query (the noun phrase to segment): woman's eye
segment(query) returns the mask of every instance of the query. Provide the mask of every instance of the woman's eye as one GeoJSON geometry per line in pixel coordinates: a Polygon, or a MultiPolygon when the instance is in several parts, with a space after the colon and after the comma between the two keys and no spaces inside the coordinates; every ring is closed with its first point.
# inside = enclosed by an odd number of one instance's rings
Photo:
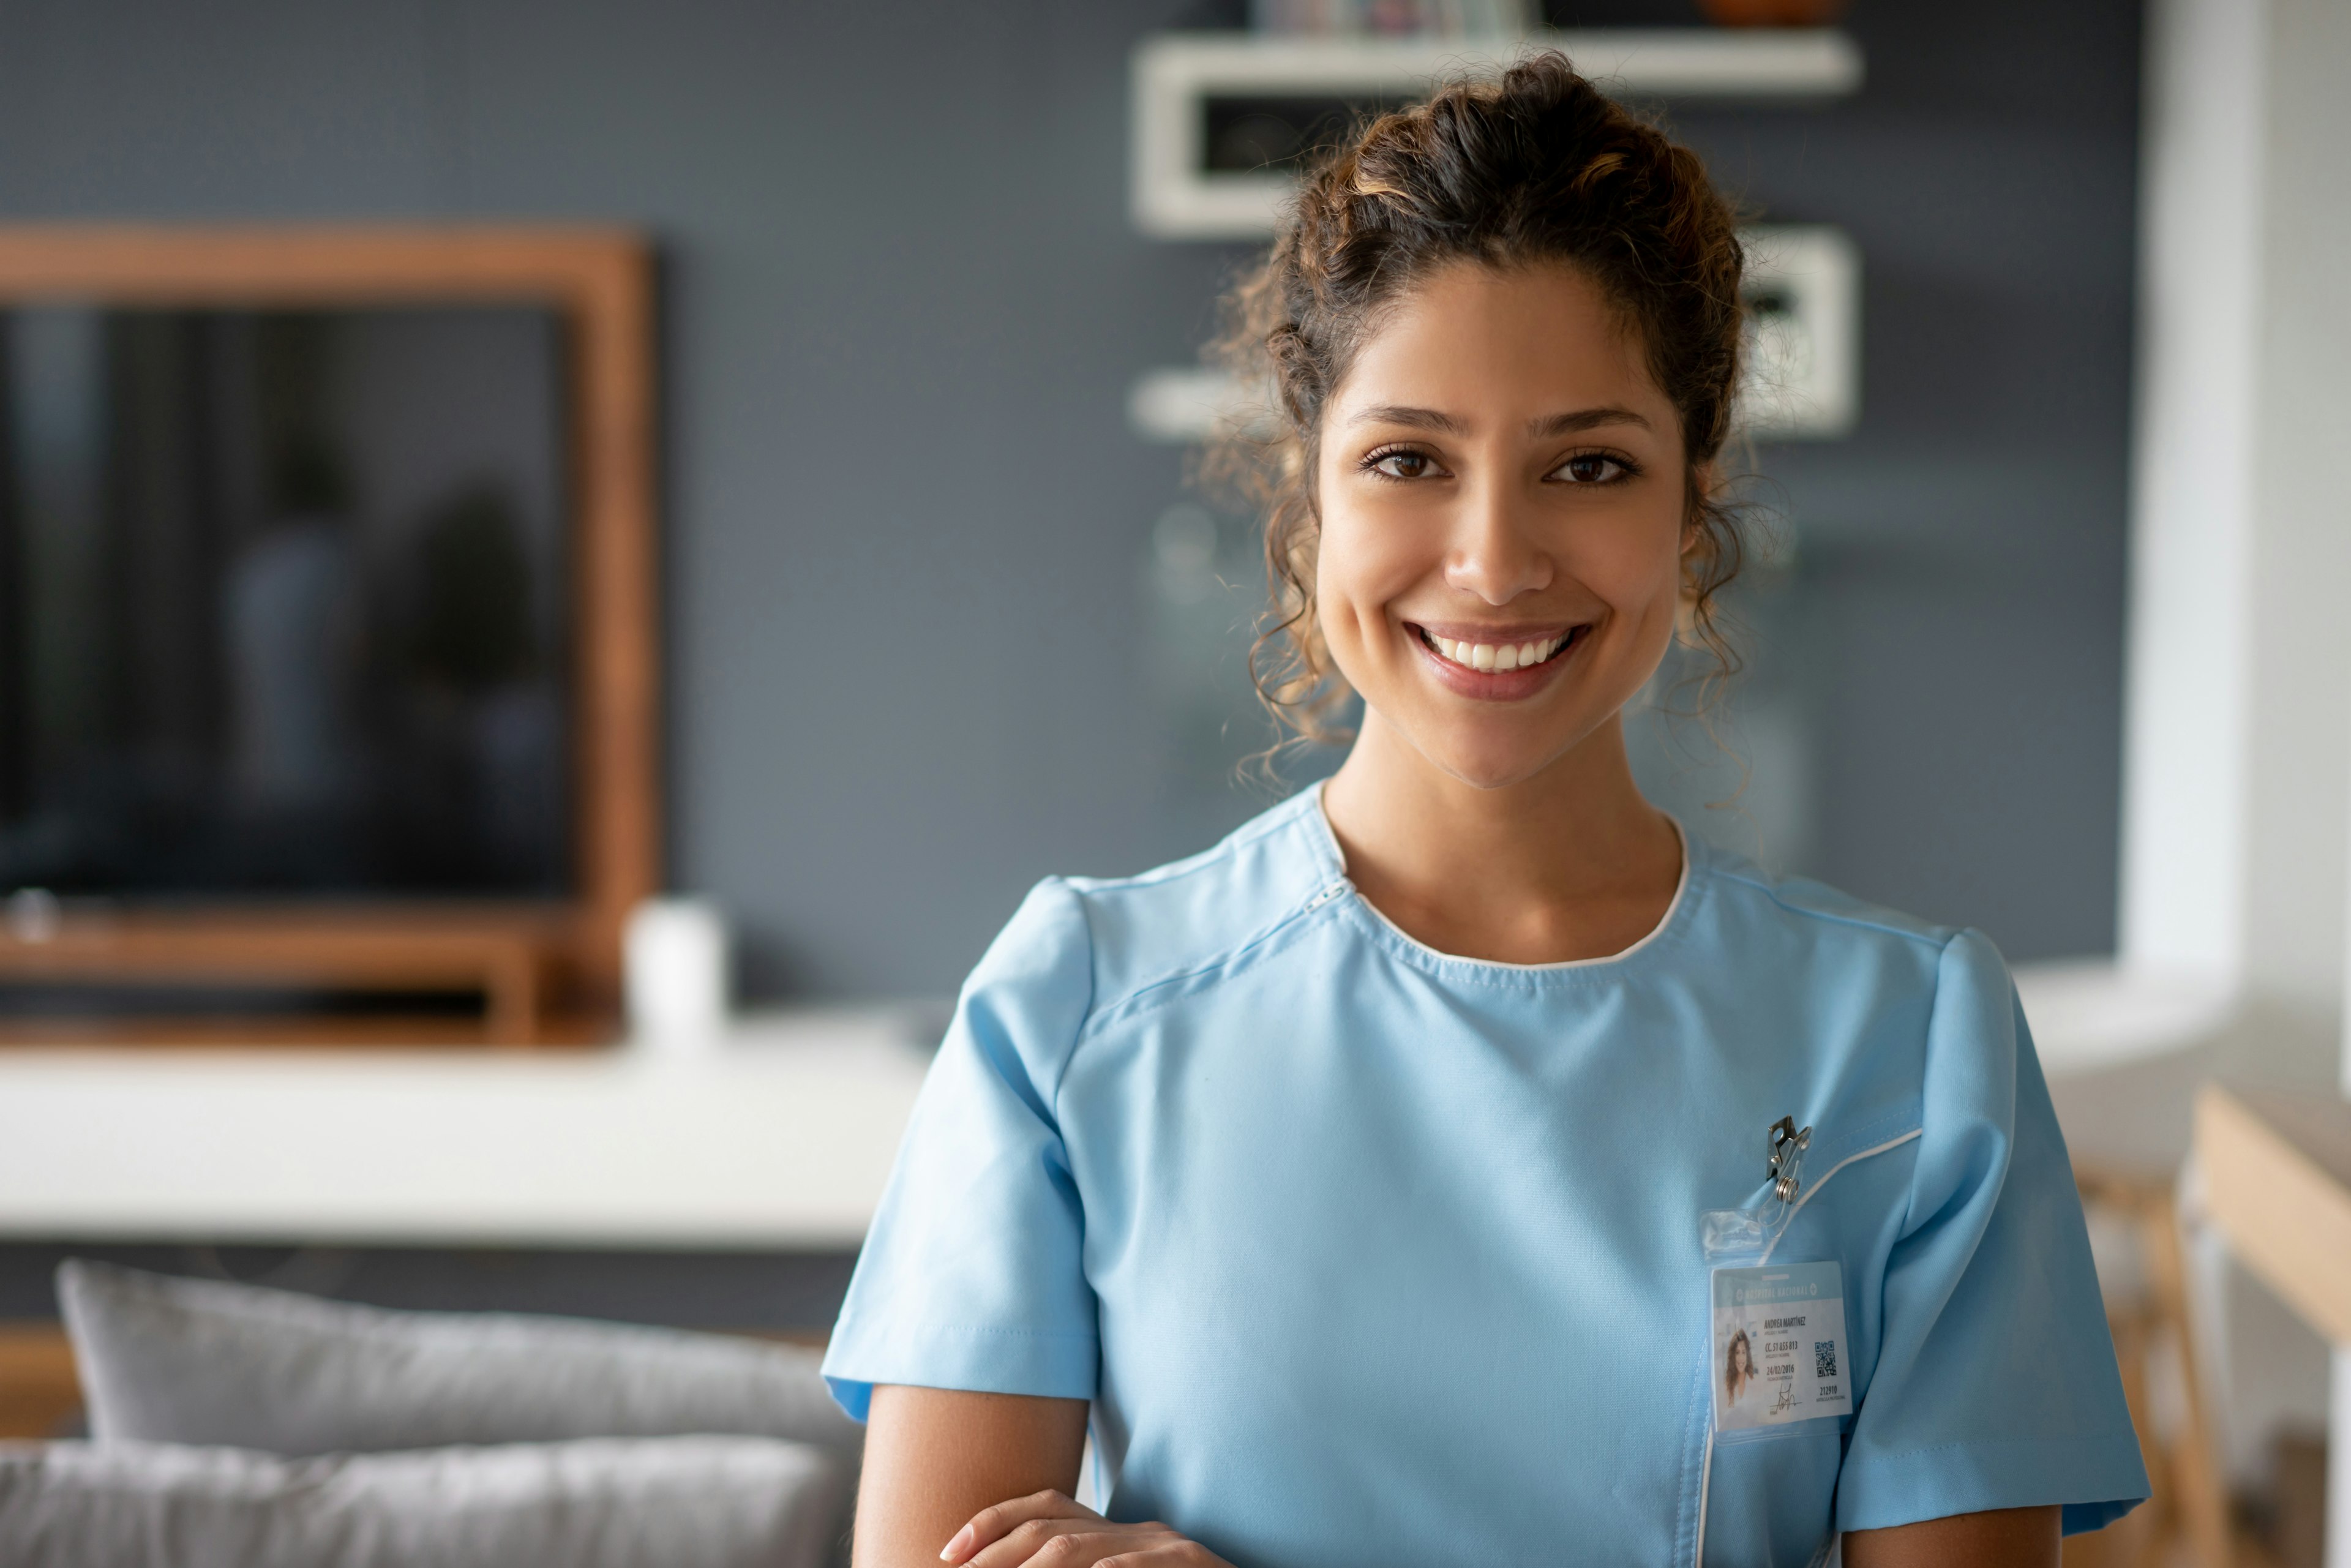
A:
{"type": "Polygon", "coordinates": [[[1554,473],[1554,476],[1563,478],[1571,484],[1583,485],[1606,484],[1623,477],[1630,472],[1625,465],[1614,458],[1600,454],[1585,454],[1568,458],[1554,473]]]}
{"type": "Polygon", "coordinates": [[[1416,479],[1425,476],[1434,469],[1433,460],[1426,454],[1410,451],[1395,451],[1375,455],[1369,465],[1373,471],[1394,479],[1416,479]]]}

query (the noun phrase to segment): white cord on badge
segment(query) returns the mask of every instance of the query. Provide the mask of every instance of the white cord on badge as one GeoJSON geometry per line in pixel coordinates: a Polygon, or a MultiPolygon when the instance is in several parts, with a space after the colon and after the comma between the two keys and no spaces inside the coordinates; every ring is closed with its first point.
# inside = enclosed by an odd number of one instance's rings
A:
{"type": "MultiPolygon", "coordinates": [[[[1921,1136],[1924,1128],[1917,1128],[1877,1145],[1851,1155],[1830,1168],[1818,1181],[1806,1186],[1788,1212],[1787,1222],[1792,1222],[1796,1213],[1842,1170],[1861,1160],[1889,1151],[1921,1136]]],[[[1703,1568],[1710,1472],[1715,1434],[1711,1408],[1711,1364],[1708,1361],[1708,1416],[1701,1472],[1701,1489],[1693,1568],[1703,1568]]],[[[1758,1266],[1767,1265],[1778,1241],[1786,1232],[1784,1224],[1767,1245],[1758,1266]]]]}

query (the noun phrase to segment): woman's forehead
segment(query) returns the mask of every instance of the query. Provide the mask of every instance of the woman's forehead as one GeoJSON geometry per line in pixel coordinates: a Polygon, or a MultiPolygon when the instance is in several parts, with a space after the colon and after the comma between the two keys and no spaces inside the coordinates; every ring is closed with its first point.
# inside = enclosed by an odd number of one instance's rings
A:
{"type": "Polygon", "coordinates": [[[1327,418],[1341,423],[1382,407],[1426,410],[1462,423],[1504,419],[1543,420],[1591,409],[1623,408],[1662,428],[1672,420],[1671,404],[1651,377],[1641,345],[1611,298],[1582,271],[1562,265],[1500,268],[1466,261],[1441,269],[1401,293],[1365,336],[1327,410],[1327,418]]]}

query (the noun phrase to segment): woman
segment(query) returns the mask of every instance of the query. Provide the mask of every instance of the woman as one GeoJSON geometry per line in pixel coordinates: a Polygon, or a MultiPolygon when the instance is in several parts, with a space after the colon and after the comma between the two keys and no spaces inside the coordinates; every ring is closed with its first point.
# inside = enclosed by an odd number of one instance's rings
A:
{"type": "Polygon", "coordinates": [[[1733,1333],[1727,1354],[1724,1376],[1726,1400],[1735,1406],[1743,1396],[1753,1376],[1751,1352],[1746,1333],[1742,1330],[1733,1333]]]}
{"type": "Polygon", "coordinates": [[[1238,339],[1274,377],[1290,428],[1274,455],[1269,553],[1293,667],[1273,696],[1299,712],[1344,689],[1363,698],[1361,730],[1338,774],[1193,859],[1130,880],[1049,880],[1035,890],[973,974],[908,1132],[825,1364],[844,1406],[869,1421],[857,1563],[1241,1564],[1803,1563],[1844,1531],[1850,1564],[2054,1564],[2059,1532],[2111,1520],[2147,1493],[2060,1136],[2001,962],[1988,942],[1765,875],[1683,832],[1635,789],[1619,717],[1683,627],[1704,642],[1740,542],[1714,476],[1738,370],[1740,254],[1729,216],[1692,154],[1614,107],[1554,55],[1377,121],[1318,171],[1243,302],[1238,339]],[[1802,1328],[1811,1370],[1849,1413],[1713,1443],[1709,1260],[1700,1215],[1770,1205],[1764,1134],[1782,1114],[1813,1130],[1806,1188],[1780,1212],[1776,1258],[1830,1280],[1844,1330],[1802,1328]],[[1071,1502],[1091,1421],[1102,1514],[1071,1502]]]}

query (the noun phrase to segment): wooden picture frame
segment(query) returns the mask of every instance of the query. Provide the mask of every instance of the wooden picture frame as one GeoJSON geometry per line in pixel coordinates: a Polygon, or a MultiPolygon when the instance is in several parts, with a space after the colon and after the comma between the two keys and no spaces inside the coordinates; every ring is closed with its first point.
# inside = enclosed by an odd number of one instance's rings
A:
{"type": "MultiPolygon", "coordinates": [[[[0,225],[0,308],[48,301],[152,307],[279,308],[422,305],[530,305],[556,309],[568,329],[572,520],[574,894],[566,900],[243,907],[78,916],[70,906],[41,930],[0,928],[0,982],[236,984],[402,990],[478,989],[486,998],[482,1019],[227,1019],[82,1024],[77,1032],[114,1040],[476,1041],[517,1045],[610,1039],[621,1007],[621,934],[629,911],[660,885],[653,285],[651,250],[643,236],[624,229],[580,226],[286,225],[227,226],[0,225]]],[[[57,1041],[58,1026],[13,1024],[0,1033],[57,1041]]]]}

